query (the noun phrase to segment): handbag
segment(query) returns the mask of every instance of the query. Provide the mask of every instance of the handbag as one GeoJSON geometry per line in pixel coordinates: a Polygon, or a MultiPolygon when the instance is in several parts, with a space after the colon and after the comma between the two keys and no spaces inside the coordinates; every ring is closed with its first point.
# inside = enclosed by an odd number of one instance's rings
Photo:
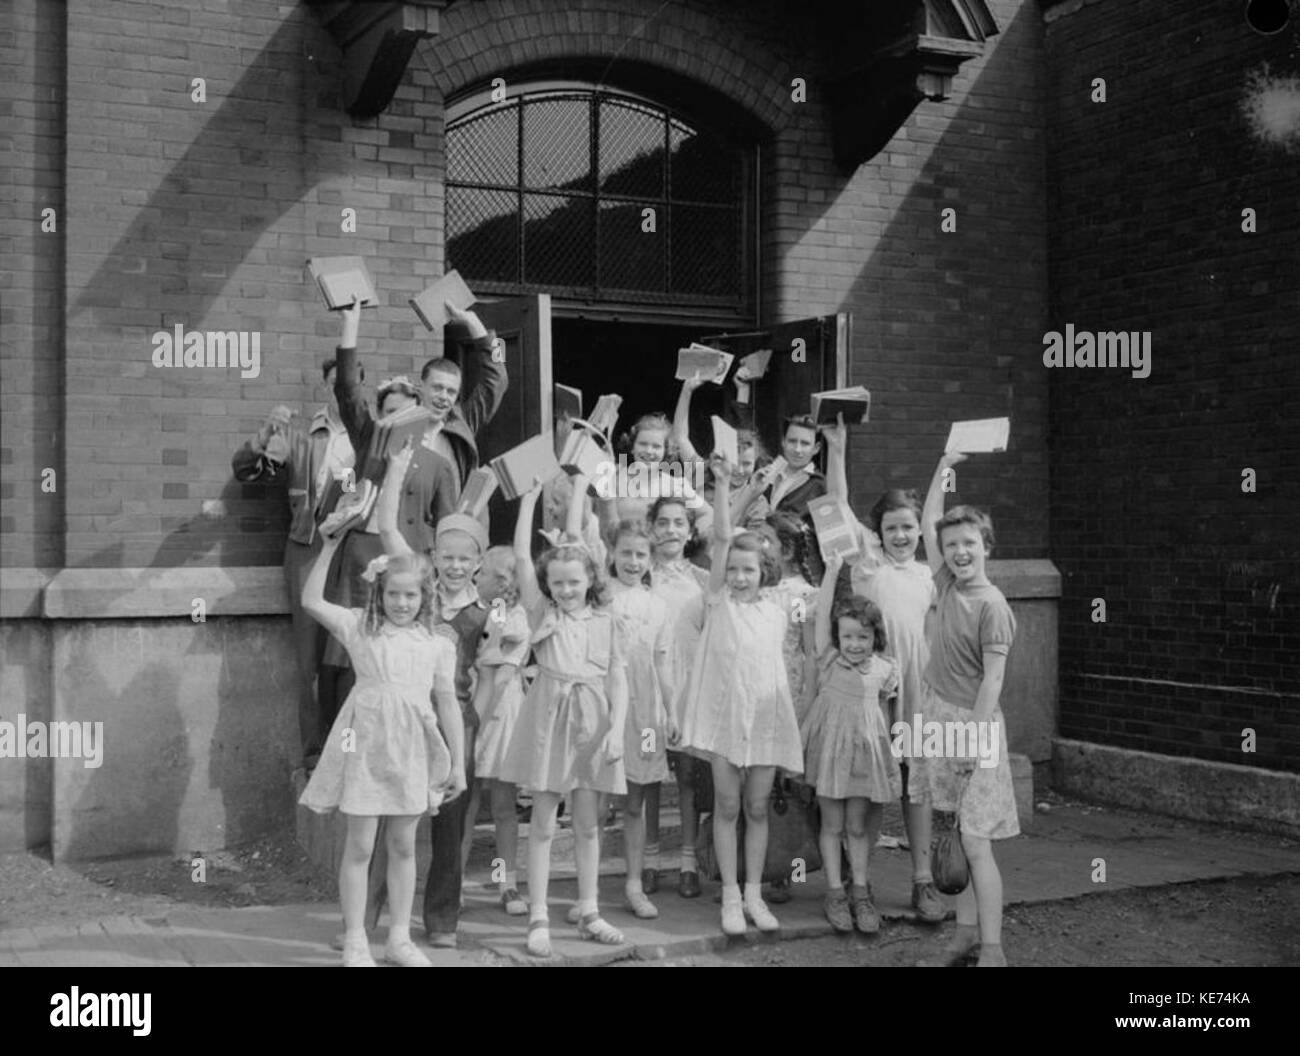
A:
{"type": "Polygon", "coordinates": [[[970,881],[969,863],[961,841],[960,818],[961,799],[965,793],[966,786],[964,783],[959,798],[953,828],[941,834],[932,846],[931,857],[931,871],[936,888],[945,895],[956,895],[965,890],[970,881]]]}
{"type": "MultiPolygon", "coordinates": [[[[761,881],[769,883],[782,880],[790,881],[797,860],[802,860],[805,873],[815,872],[823,867],[818,841],[820,829],[820,814],[812,788],[785,777],[775,779],[769,799],[768,840],[761,881]]],[[[697,859],[702,875],[716,881],[721,879],[714,846],[712,824],[701,824],[697,840],[697,859]]],[[[737,820],[737,884],[746,883],[744,839],[746,828],[743,809],[737,820]]]]}

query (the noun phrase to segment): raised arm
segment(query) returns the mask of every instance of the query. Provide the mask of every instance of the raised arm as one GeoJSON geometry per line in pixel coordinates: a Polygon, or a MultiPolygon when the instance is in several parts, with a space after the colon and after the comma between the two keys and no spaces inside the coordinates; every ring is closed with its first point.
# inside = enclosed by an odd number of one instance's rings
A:
{"type": "Polygon", "coordinates": [[[516,560],[516,574],[521,604],[530,613],[543,598],[539,587],[531,552],[532,534],[536,505],[541,492],[542,484],[538,482],[521,497],[513,543],[516,560]]]}
{"type": "Polygon", "coordinates": [[[413,454],[413,439],[408,437],[404,448],[388,459],[385,475],[375,506],[376,524],[385,553],[391,556],[400,556],[414,553],[398,528],[398,513],[402,488],[413,454]]]}
{"type": "Polygon", "coordinates": [[[507,371],[503,356],[498,359],[494,353],[495,338],[472,310],[460,311],[448,302],[446,306],[449,318],[468,327],[474,352],[478,358],[473,387],[460,395],[460,410],[469,431],[475,434],[492,419],[499,408],[508,385],[507,371]]]}
{"type": "Polygon", "coordinates": [[[731,541],[730,487],[732,475],[732,467],[722,456],[715,453],[711,459],[711,465],[715,481],[712,560],[707,588],[710,593],[719,593],[725,584],[727,554],[731,541]]]}
{"type": "Polygon", "coordinates": [[[325,600],[324,589],[330,565],[340,544],[339,538],[324,538],[320,552],[312,566],[303,588],[302,604],[304,610],[341,641],[346,637],[352,617],[348,609],[325,600]]]}
{"type": "Polygon", "coordinates": [[[737,520],[743,522],[750,508],[757,499],[772,483],[776,475],[783,466],[784,460],[775,460],[752,474],[750,480],[736,495],[733,505],[733,513],[737,520]]]}
{"type": "Polygon", "coordinates": [[[837,417],[837,424],[833,426],[828,425],[823,430],[828,456],[826,479],[828,494],[848,501],[849,495],[846,470],[847,428],[842,414],[837,417]]]}
{"type": "Polygon", "coordinates": [[[964,454],[953,452],[942,455],[938,463],[927,494],[922,513],[922,529],[928,562],[933,572],[937,573],[943,567],[943,557],[938,541],[936,527],[944,512],[944,492],[943,487],[946,470],[967,459],[964,454]]]}
{"type": "Polygon", "coordinates": [[[357,360],[357,342],[361,309],[359,302],[354,302],[353,306],[341,310],[342,322],[342,333],[337,351],[335,378],[335,390],[340,416],[359,461],[364,457],[369,430],[373,420],[362,393],[359,366],[357,360]]]}
{"type": "Polygon", "coordinates": [[[683,382],[674,414],[672,436],[683,461],[696,461],[700,456],[689,439],[689,415],[693,392],[704,383],[697,372],[694,377],[683,382]]]}
{"type": "Polygon", "coordinates": [[[564,534],[571,539],[583,539],[586,520],[588,477],[578,474],[573,477],[570,501],[567,509],[564,534]]]}
{"type": "Polygon", "coordinates": [[[831,621],[835,598],[836,586],[843,563],[843,557],[837,553],[832,555],[826,562],[824,574],[817,599],[814,629],[814,647],[818,658],[832,646],[831,621]]]}

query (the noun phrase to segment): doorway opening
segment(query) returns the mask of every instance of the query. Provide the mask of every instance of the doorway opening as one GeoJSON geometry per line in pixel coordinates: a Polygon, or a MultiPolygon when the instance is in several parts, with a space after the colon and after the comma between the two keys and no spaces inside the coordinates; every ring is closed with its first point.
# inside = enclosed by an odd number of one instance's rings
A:
{"type": "MultiPolygon", "coordinates": [[[[617,394],[623,397],[616,440],[644,414],[661,412],[672,422],[681,384],[675,377],[678,349],[700,339],[705,330],[699,326],[618,322],[552,317],[552,358],[554,382],[582,390],[584,414],[590,411],[601,394],[617,394]]],[[[696,447],[705,452],[712,447],[711,415],[723,416],[724,392],[721,386],[707,385],[697,390],[692,401],[690,436],[696,447]]]]}

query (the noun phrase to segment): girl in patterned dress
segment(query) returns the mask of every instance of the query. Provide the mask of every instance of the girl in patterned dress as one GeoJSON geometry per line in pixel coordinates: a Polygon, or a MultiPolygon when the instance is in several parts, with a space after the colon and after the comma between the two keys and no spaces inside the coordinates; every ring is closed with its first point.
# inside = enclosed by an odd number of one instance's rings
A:
{"type": "MultiPolygon", "coordinates": [[[[696,530],[683,499],[662,496],[649,507],[648,523],[654,543],[650,585],[652,593],[667,605],[671,627],[670,670],[672,684],[678,697],[684,690],[703,625],[703,592],[709,573],[683,556],[696,530]]],[[[678,789],[682,843],[678,893],[683,898],[697,898],[701,892],[696,852],[699,817],[695,804],[695,769],[708,763],[678,751],[668,750],[667,764],[674,773],[678,789]]],[[[642,879],[645,892],[652,895],[657,888],[659,860],[659,785],[645,788],[646,850],[642,879]]],[[[680,706],[673,697],[672,711],[680,725],[680,706]]]]}
{"type": "Polygon", "coordinates": [[[898,686],[897,665],[884,654],[887,643],[882,614],[877,606],[856,596],[835,605],[834,592],[843,559],[836,554],[827,561],[815,623],[815,643],[818,659],[815,699],[801,727],[805,750],[805,780],[816,788],[821,815],[820,843],[828,890],[824,907],[827,918],[838,931],[878,932],[880,923],[868,882],[870,831],[878,827],[884,804],[898,797],[901,791],[898,766],[891,749],[889,711],[898,686]],[[846,834],[853,884],[847,896],[841,881],[841,844],[846,834]]]}
{"type": "MultiPolygon", "coordinates": [[[[499,777],[524,695],[521,672],[530,651],[527,616],[518,602],[518,591],[515,579],[515,560],[512,548],[499,546],[488,549],[476,581],[480,598],[491,608],[476,659],[477,679],[473,704],[481,722],[475,744],[476,785],[466,814],[471,820],[477,817],[482,792],[488,793],[494,828],[497,859],[493,864],[501,903],[507,915],[525,915],[529,910],[517,887],[518,817],[516,810],[517,786],[499,777]]],[[[464,840],[463,861],[468,860],[473,834],[472,820],[464,840]]]]}
{"type": "Polygon", "coordinates": [[[621,621],[626,651],[629,700],[625,732],[624,761],[628,790],[624,818],[624,834],[626,865],[625,907],[641,919],[654,919],[659,913],[645,892],[643,882],[645,838],[644,798],[649,787],[657,794],[660,783],[668,778],[667,745],[677,743],[678,728],[667,707],[673,692],[671,655],[673,630],[667,604],[650,590],[645,582],[650,568],[652,538],[642,522],[623,521],[615,532],[612,559],[614,577],[610,582],[611,608],[621,621]]]}
{"type": "Polygon", "coordinates": [[[767,847],[769,798],[777,767],[798,775],[803,767],[800,738],[782,652],[789,614],[760,591],[776,582],[779,569],[776,557],[757,535],[745,531],[733,540],[730,527],[730,464],[716,455],[713,462],[716,480],[713,560],[705,598],[706,612],[703,636],[697,649],[679,721],[683,748],[710,761],[715,788],[714,843],[722,880],[722,929],[727,935],[744,934],[747,916],[762,931],[776,931],[780,925],[761,898],[761,880],[767,847]],[[737,822],[743,798],[746,819],[746,882],[743,897],[737,879],[737,822]]]}
{"type": "Polygon", "coordinates": [[[385,959],[403,966],[430,966],[430,960],[410,941],[409,926],[415,886],[415,830],[418,819],[465,790],[462,719],[453,684],[456,662],[455,643],[427,627],[434,589],[431,563],[425,555],[382,556],[372,560],[362,576],[371,588],[366,608],[352,610],[324,601],[325,579],[340,541],[327,538],[304,587],[303,607],[345,647],[358,677],[329,734],[319,763],[300,800],[304,805],[322,814],[337,809],[347,817],[347,835],[339,873],[340,898],[345,926],[343,965],[374,966],[364,926],[368,871],[380,817],[385,818],[388,855],[387,889],[391,916],[385,959]]]}
{"type": "Polygon", "coordinates": [[[544,552],[535,568],[530,549],[533,519],[541,488],[540,482],[521,498],[514,542],[519,597],[526,611],[539,670],[521,707],[499,777],[533,791],[528,857],[530,910],[527,949],[534,957],[551,955],[547,900],[551,848],[560,798],[567,795],[572,808],[578,887],[579,935],[605,944],[622,944],[624,936],[598,914],[599,800],[601,793],[626,794],[623,758],[627,689],[622,641],[614,614],[600,607],[606,593],[599,569],[587,547],[567,538],[544,552]]]}

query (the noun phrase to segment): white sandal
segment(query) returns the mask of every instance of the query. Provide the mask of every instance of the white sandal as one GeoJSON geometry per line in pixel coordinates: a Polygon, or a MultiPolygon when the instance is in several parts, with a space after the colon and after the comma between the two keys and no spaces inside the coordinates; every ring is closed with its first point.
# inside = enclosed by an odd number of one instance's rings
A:
{"type": "Polygon", "coordinates": [[[621,945],[625,943],[625,938],[621,932],[600,917],[598,913],[590,913],[580,919],[578,923],[578,929],[580,937],[608,945],[621,945]]]}
{"type": "Polygon", "coordinates": [[[526,949],[529,954],[536,957],[552,957],[552,950],[549,929],[549,922],[545,920],[536,920],[529,923],[526,949]]]}

